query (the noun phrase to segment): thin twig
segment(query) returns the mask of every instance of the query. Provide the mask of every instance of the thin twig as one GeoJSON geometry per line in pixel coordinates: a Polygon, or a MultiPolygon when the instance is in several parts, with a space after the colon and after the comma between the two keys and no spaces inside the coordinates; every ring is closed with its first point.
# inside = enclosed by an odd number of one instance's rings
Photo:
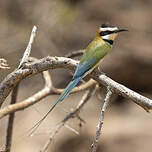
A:
{"type": "Polygon", "coordinates": [[[74,110],[65,117],[56,127],[49,137],[49,138],[45,144],[42,150],[41,151],[41,152],[45,152],[48,148],[52,141],[55,136],[65,124],[70,118],[74,118],[72,117],[77,114],[87,102],[95,92],[96,89],[92,89],[95,87],[90,88],[90,89],[86,91],[79,103],[76,109],[74,110]]]}
{"type": "MultiPolygon", "coordinates": [[[[7,130],[6,141],[6,145],[5,150],[6,152],[10,152],[11,150],[11,145],[12,141],[13,131],[14,121],[15,113],[13,113],[9,115],[8,124],[7,130]]],[[[15,104],[17,99],[18,89],[19,85],[20,84],[16,85],[17,86],[13,89],[11,99],[11,103],[9,104],[15,104]]]]}
{"type": "Polygon", "coordinates": [[[73,51],[65,55],[65,57],[72,58],[79,56],[81,56],[84,52],[86,50],[76,50],[78,51],[73,51]]]}
{"type": "Polygon", "coordinates": [[[18,67],[18,69],[21,68],[22,64],[23,66],[23,63],[27,62],[29,56],[30,56],[32,44],[34,40],[34,38],[36,34],[37,27],[35,25],[32,30],[29,42],[23,56],[20,63],[18,67]]]}
{"type": "Polygon", "coordinates": [[[7,60],[3,59],[5,58],[0,58],[0,70],[3,69],[10,69],[9,64],[8,66],[7,60]]]}
{"type": "Polygon", "coordinates": [[[64,127],[68,129],[77,135],[79,135],[79,132],[77,131],[73,128],[66,124],[64,124],[64,127]]]}
{"type": "Polygon", "coordinates": [[[111,97],[112,93],[110,89],[108,88],[107,87],[107,92],[106,96],[104,100],[103,106],[102,106],[100,115],[97,127],[96,134],[96,135],[93,142],[92,147],[92,152],[96,152],[97,148],[98,141],[101,133],[101,131],[103,124],[104,118],[104,114],[105,112],[111,97]]]}

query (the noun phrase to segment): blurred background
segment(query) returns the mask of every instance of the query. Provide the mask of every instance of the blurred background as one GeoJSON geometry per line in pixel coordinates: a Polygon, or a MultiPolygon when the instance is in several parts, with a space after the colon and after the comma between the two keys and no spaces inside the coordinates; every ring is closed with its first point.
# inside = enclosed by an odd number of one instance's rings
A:
{"type": "MultiPolygon", "coordinates": [[[[111,52],[103,62],[101,68],[103,72],[116,81],[150,98],[152,97],[152,13],[152,0],[112,0],[114,1],[100,0],[37,0],[33,1],[29,0],[6,0],[0,1],[0,57],[7,59],[11,69],[0,73],[0,79],[3,80],[7,74],[14,70],[18,65],[29,40],[29,38],[33,25],[37,25],[38,29],[35,40],[32,47],[32,57],[42,58],[46,56],[63,56],[73,51],[86,48],[90,41],[95,37],[97,29],[102,23],[107,23],[129,29],[129,31],[119,35],[111,52]]],[[[151,151],[152,133],[152,115],[144,111],[143,109],[132,102],[114,94],[111,104],[108,109],[105,116],[103,131],[99,143],[98,152],[129,152],[136,152],[151,151]]],[[[84,92],[70,96],[52,112],[32,137],[27,136],[27,130],[31,128],[46,112],[57,99],[57,95],[47,97],[40,102],[23,111],[17,112],[15,120],[13,140],[12,151],[17,151],[28,152],[38,151],[42,148],[49,136],[49,132],[60,122],[71,109],[76,107],[84,92]]],[[[80,132],[80,135],[76,135],[67,128],[63,128],[55,138],[49,149],[52,152],[80,152],[89,151],[91,145],[95,135],[96,128],[105,90],[100,92],[102,99],[97,95],[90,100],[81,112],[80,116],[86,121],[81,126],[79,120],[73,119],[68,122],[68,125],[80,132]]],[[[35,93],[43,87],[43,81],[40,74],[36,76],[23,80],[20,86],[18,101],[21,101],[35,93]]],[[[64,88],[71,78],[71,74],[61,68],[50,72],[55,86],[64,88]]],[[[7,116],[0,121],[0,151],[4,148],[6,134],[7,116]]],[[[5,106],[11,101],[9,96],[4,105],[5,106]]]]}

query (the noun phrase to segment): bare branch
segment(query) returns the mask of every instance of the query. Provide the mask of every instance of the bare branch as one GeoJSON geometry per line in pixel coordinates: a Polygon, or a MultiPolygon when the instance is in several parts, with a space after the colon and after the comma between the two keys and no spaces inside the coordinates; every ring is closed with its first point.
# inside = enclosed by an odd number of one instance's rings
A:
{"type": "MultiPolygon", "coordinates": [[[[12,141],[13,131],[14,119],[15,113],[13,113],[9,115],[8,124],[7,130],[6,143],[5,151],[8,152],[12,151],[11,150],[11,145],[12,141]]],[[[15,85],[17,86],[13,89],[11,99],[11,103],[9,104],[15,104],[16,102],[18,91],[18,89],[19,85],[15,85]]]]}
{"type": "Polygon", "coordinates": [[[37,27],[35,25],[32,30],[29,42],[23,56],[19,65],[18,68],[20,68],[23,64],[24,63],[28,61],[28,57],[30,56],[32,44],[34,40],[34,38],[36,34],[37,27]]]}
{"type": "Polygon", "coordinates": [[[103,105],[101,109],[101,113],[99,119],[96,132],[96,135],[93,142],[92,147],[92,152],[96,152],[97,148],[97,145],[100,135],[103,124],[104,118],[104,114],[105,112],[111,97],[112,93],[110,89],[109,90],[109,86],[107,89],[107,93],[105,98],[104,101],[103,105]]]}
{"type": "Polygon", "coordinates": [[[45,71],[49,69],[61,68],[66,67],[64,68],[74,69],[74,65],[77,65],[78,61],[77,61],[70,59],[67,60],[67,58],[61,57],[47,57],[40,60],[30,63],[25,64],[26,67],[25,67],[21,69],[17,69],[13,72],[8,75],[2,82],[0,85],[0,106],[1,106],[5,99],[9,94],[10,92],[14,87],[14,86],[26,77],[30,75],[32,75],[45,71]]]}
{"type": "MultiPolygon", "coordinates": [[[[0,119],[6,115],[7,115],[14,112],[22,110],[29,107],[30,106],[38,102],[42,99],[50,95],[55,94],[61,94],[64,89],[60,89],[54,88],[52,83],[51,76],[50,76],[48,71],[44,71],[43,74],[43,75],[45,82],[45,87],[43,89],[32,96],[26,99],[25,100],[15,104],[11,105],[9,105],[0,110],[0,119]]],[[[92,79],[89,80],[89,81],[84,84],[80,85],[81,86],[76,87],[72,90],[70,94],[71,94],[88,89],[89,88],[96,84],[97,82],[92,79]]]]}
{"type": "Polygon", "coordinates": [[[140,93],[137,93],[134,91],[126,87],[125,86],[118,83],[113,80],[107,76],[103,74],[102,75],[96,76],[95,75],[93,76],[95,80],[96,79],[99,83],[101,83],[105,86],[109,86],[114,93],[115,91],[115,93],[120,95],[133,101],[137,104],[143,108],[148,112],[152,109],[152,100],[139,94],[140,93]]]}
{"type": "Polygon", "coordinates": [[[32,96],[21,102],[7,106],[0,110],[0,118],[1,118],[10,113],[20,110],[24,109],[30,106],[44,98],[49,95],[52,85],[52,81],[48,71],[44,71],[43,73],[43,77],[45,81],[45,85],[44,88],[32,96]]]}
{"type": "MultiPolygon", "coordinates": [[[[18,69],[13,72],[6,77],[0,85],[0,106],[4,101],[5,99],[16,84],[26,77],[29,76],[36,74],[49,69],[62,68],[71,69],[69,70],[74,70],[74,69],[78,63],[78,61],[75,61],[75,60],[63,57],[49,57],[50,56],[47,57],[31,63],[26,63],[22,69],[18,69]]],[[[152,100],[141,95],[114,81],[110,78],[103,74],[101,74],[98,72],[94,72],[91,74],[87,76],[89,76],[94,79],[99,83],[104,85],[105,86],[110,86],[113,92],[117,93],[132,100],[137,104],[139,105],[147,111],[151,109],[152,109],[152,100]]],[[[0,109],[0,113],[1,115],[1,111],[0,109]]]]}

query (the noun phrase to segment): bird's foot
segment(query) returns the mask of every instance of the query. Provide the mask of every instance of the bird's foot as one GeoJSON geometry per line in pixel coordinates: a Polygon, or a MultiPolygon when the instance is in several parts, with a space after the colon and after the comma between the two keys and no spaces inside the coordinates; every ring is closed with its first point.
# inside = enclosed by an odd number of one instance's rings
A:
{"type": "Polygon", "coordinates": [[[97,71],[102,75],[106,75],[99,66],[97,69],[97,71]]]}

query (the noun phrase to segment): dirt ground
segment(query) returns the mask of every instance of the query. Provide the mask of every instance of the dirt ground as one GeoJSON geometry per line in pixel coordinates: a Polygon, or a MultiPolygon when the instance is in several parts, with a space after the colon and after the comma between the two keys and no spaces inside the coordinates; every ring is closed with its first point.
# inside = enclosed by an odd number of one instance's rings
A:
{"type": "MultiPolygon", "coordinates": [[[[40,0],[34,1],[26,0],[0,1],[0,57],[7,59],[11,69],[0,73],[0,80],[3,80],[5,76],[16,68],[20,60],[27,45],[33,25],[37,25],[38,29],[35,41],[32,47],[32,56],[39,58],[47,56],[63,56],[70,52],[85,48],[89,44],[96,34],[97,28],[103,23],[109,23],[121,27],[128,28],[130,31],[119,35],[110,54],[106,57],[101,66],[102,71],[114,80],[150,98],[152,97],[152,19],[152,0],[115,0],[111,1],[105,0],[49,0],[42,1],[40,0]]],[[[151,133],[152,123],[152,114],[146,112],[140,107],[131,101],[115,95],[105,115],[104,125],[99,143],[98,152],[137,152],[151,152],[152,132],[151,133]]],[[[27,109],[16,113],[13,139],[12,152],[33,152],[40,151],[48,138],[49,134],[57,124],[70,110],[76,106],[84,92],[81,92],[70,96],[61,104],[55,110],[44,122],[32,137],[27,136],[27,130],[31,128],[46,112],[57,99],[57,95],[47,97],[40,102],[27,109]]],[[[90,99],[86,106],[82,110],[80,116],[86,121],[80,128],[80,121],[76,119],[71,119],[68,123],[68,125],[78,131],[79,135],[74,133],[65,127],[57,135],[50,146],[49,151],[54,152],[82,152],[89,151],[94,137],[103,99],[98,99],[96,95],[90,99]]],[[[31,78],[24,80],[20,85],[18,102],[23,100],[42,88],[43,82],[40,74],[31,78]]],[[[71,78],[70,73],[62,69],[50,71],[55,86],[64,88],[71,78]]],[[[7,116],[0,121],[0,151],[3,150],[5,144],[7,116]]],[[[9,104],[10,97],[8,97],[4,105],[9,104]]],[[[102,97],[104,93],[101,91],[102,97]]]]}

